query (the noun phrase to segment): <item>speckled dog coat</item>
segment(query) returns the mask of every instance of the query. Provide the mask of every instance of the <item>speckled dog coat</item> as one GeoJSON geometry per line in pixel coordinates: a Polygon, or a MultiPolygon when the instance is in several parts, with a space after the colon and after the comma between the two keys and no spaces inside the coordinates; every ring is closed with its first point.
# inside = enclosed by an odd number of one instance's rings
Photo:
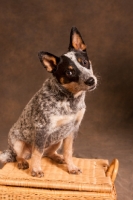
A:
{"type": "Polygon", "coordinates": [[[74,165],[72,159],[72,143],[75,134],[78,130],[86,108],[84,100],[86,91],[90,91],[96,88],[97,80],[93,73],[91,63],[87,55],[85,44],[78,30],[74,27],[73,27],[70,34],[70,43],[68,52],[60,57],[57,57],[47,52],[40,52],[39,55],[40,60],[48,72],[52,72],[53,77],[46,80],[41,88],[33,97],[26,106],[18,120],[10,130],[8,139],[9,149],[4,151],[0,155],[0,160],[5,163],[8,162],[18,161],[18,168],[25,169],[30,166],[26,160],[31,156],[31,164],[30,168],[32,176],[42,177],[44,175],[41,168],[41,160],[42,156],[47,156],[61,163],[66,163],[68,168],[69,173],[73,173],[77,174],[81,172],[79,168],[74,165]],[[57,154],[57,151],[63,141],[63,156],[57,154]]]}

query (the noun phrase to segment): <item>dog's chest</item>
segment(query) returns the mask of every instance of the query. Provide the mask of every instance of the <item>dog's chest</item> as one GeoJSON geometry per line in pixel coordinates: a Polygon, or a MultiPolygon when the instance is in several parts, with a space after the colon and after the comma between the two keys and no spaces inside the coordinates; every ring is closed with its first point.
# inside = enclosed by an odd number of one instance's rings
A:
{"type": "MultiPolygon", "coordinates": [[[[79,105],[76,104],[74,109],[73,105],[72,108],[67,101],[66,105],[64,101],[62,106],[61,104],[60,107],[60,112],[59,110],[55,113],[57,114],[52,114],[50,118],[50,133],[46,143],[46,146],[48,146],[51,144],[56,143],[67,137],[69,134],[73,133],[73,134],[78,131],[79,126],[81,122],[85,112],[85,106],[84,102],[81,101],[79,105]]],[[[60,105],[55,105],[58,106],[60,105]]]]}
{"type": "Polygon", "coordinates": [[[59,130],[61,131],[64,128],[62,127],[66,127],[66,129],[73,129],[75,127],[79,126],[84,115],[85,109],[84,97],[83,99],[82,97],[78,100],[73,100],[72,102],[70,101],[57,102],[56,105],[55,110],[50,117],[51,127],[52,130],[53,128],[53,131],[58,129],[59,130]]]}
{"type": "Polygon", "coordinates": [[[53,115],[50,117],[51,121],[51,126],[54,128],[60,128],[65,125],[73,124],[77,125],[75,124],[80,124],[81,121],[84,115],[85,109],[86,108],[82,108],[82,109],[77,111],[76,113],[72,112],[71,112],[66,115],[53,115]]]}

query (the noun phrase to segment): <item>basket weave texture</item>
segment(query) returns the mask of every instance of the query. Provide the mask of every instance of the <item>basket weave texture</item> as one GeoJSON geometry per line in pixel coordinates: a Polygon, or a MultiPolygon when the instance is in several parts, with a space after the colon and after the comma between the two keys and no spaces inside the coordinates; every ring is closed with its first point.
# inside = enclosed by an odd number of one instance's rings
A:
{"type": "Polygon", "coordinates": [[[74,200],[82,199],[86,199],[91,200],[89,199],[102,200],[115,200],[116,196],[114,186],[109,176],[107,177],[105,172],[107,169],[109,164],[107,160],[95,159],[83,159],[73,158],[75,164],[82,170],[82,174],[78,175],[74,175],[68,174],[66,166],[62,164],[58,164],[47,158],[42,158],[42,168],[45,173],[44,178],[37,178],[30,175],[29,169],[23,171],[17,168],[17,163],[10,163],[6,164],[0,172],[0,199],[16,200],[27,199],[43,200],[71,199],[76,199],[74,200]]]}

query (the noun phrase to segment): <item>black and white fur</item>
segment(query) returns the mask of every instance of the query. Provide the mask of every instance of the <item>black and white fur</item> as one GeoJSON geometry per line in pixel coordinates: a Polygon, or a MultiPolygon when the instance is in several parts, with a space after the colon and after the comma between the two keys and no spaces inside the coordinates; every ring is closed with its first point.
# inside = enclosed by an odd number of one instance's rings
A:
{"type": "Polygon", "coordinates": [[[44,174],[41,168],[41,159],[43,156],[47,156],[58,162],[67,164],[68,172],[76,174],[80,173],[82,171],[76,166],[75,166],[72,160],[72,147],[74,135],[78,130],[86,109],[85,102],[84,102],[86,91],[90,91],[95,89],[97,84],[97,79],[93,73],[92,66],[86,51],[86,46],[77,28],[73,27],[70,34],[70,38],[69,51],[60,57],[57,57],[47,52],[40,52],[39,57],[41,62],[48,72],[51,72],[53,76],[45,81],[42,87],[33,97],[24,109],[18,120],[10,130],[8,140],[9,148],[0,154],[0,161],[4,163],[18,161],[18,169],[27,169],[29,166],[27,159],[31,157],[31,164],[30,168],[32,176],[42,177],[44,174]],[[63,156],[56,153],[58,149],[63,142],[63,156]]]}

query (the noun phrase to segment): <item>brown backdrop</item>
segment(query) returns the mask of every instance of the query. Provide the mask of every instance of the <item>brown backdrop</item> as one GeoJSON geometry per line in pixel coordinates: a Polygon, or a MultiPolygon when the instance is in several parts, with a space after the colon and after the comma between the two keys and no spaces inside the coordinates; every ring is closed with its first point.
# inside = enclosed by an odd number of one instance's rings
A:
{"type": "Polygon", "coordinates": [[[104,0],[86,0],[82,1],[76,0],[72,1],[52,0],[29,0],[9,1],[1,0],[0,3],[0,92],[0,150],[6,149],[7,143],[7,135],[10,128],[17,119],[24,107],[33,95],[41,86],[43,82],[49,75],[43,68],[40,63],[37,55],[38,51],[42,50],[50,52],[58,56],[66,52],[68,47],[70,30],[73,25],[79,29],[87,45],[89,55],[92,61],[94,70],[99,78],[99,87],[93,92],[88,94],[86,98],[87,110],[80,129],[78,138],[75,143],[75,149],[74,154],[79,157],[96,158],[102,158],[111,160],[116,157],[120,162],[120,168],[116,183],[118,196],[120,200],[129,200],[133,199],[133,194],[132,190],[133,186],[133,106],[133,28],[133,0],[121,0],[117,1],[113,0],[108,1],[104,0]]]}

